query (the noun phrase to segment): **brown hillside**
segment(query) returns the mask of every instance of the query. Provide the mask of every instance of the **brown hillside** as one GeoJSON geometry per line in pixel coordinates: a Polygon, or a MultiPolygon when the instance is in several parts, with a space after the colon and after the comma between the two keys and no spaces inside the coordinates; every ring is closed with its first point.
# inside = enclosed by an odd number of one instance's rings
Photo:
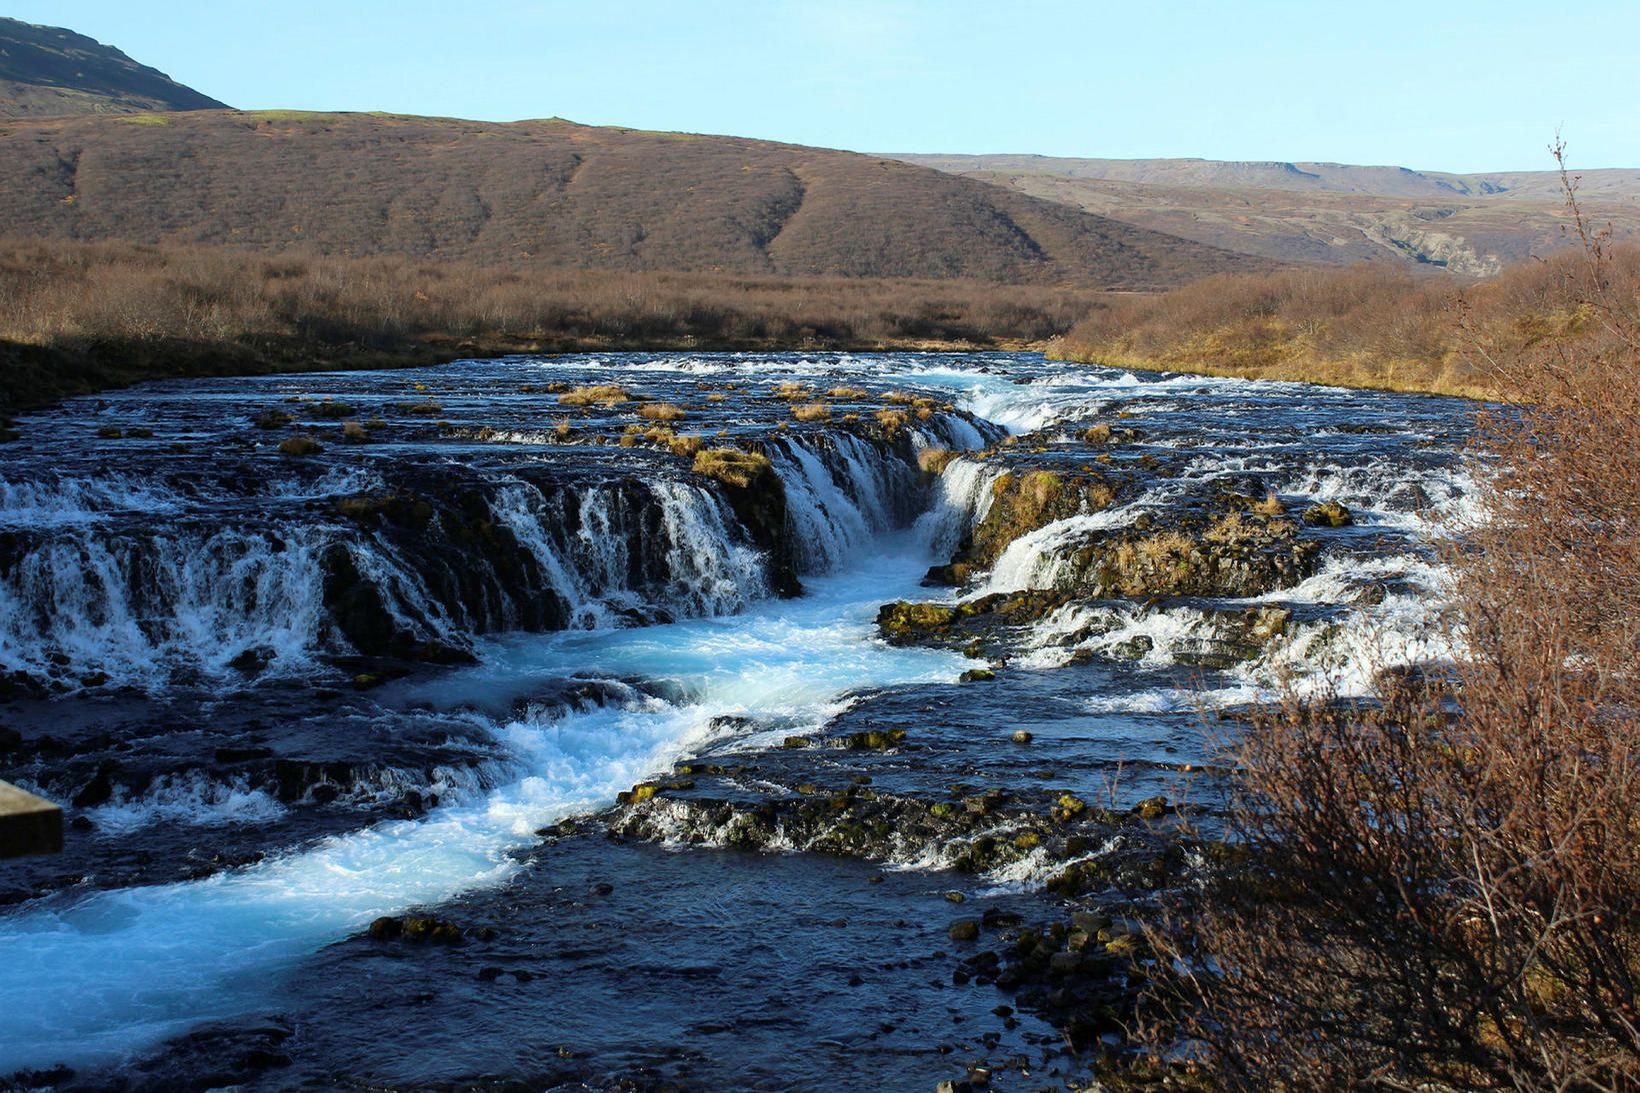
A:
{"type": "MultiPolygon", "coordinates": [[[[1553,171],[1459,175],[1394,168],[1305,163],[1230,163],[1202,160],[1099,160],[1025,156],[906,156],[906,161],[943,169],[1144,228],[1278,261],[1331,263],[1390,262],[1472,276],[1491,276],[1508,263],[1562,249],[1574,240],[1558,174],[1553,171]]],[[[1640,238],[1640,170],[1602,169],[1578,174],[1585,215],[1620,238],[1640,238]]]]}
{"type": "Polygon", "coordinates": [[[751,274],[943,278],[1136,289],[1170,287],[1210,273],[1268,268],[1269,262],[1128,225],[974,180],[881,158],[743,139],[594,128],[557,120],[504,124],[380,115],[210,111],[106,118],[0,120],[0,232],[63,239],[209,243],[275,250],[301,243],[338,256],[392,255],[532,267],[702,271],[751,274]]]}

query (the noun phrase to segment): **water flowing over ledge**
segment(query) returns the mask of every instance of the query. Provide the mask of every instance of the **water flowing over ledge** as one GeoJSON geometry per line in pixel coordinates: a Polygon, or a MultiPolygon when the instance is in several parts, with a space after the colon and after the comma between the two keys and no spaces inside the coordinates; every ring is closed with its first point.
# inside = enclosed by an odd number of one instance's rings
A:
{"type": "MultiPolygon", "coordinates": [[[[1075,725],[1065,764],[1099,770],[1119,734],[1142,740],[1148,718],[1255,700],[1293,669],[1363,686],[1377,668],[1439,654],[1415,636],[1442,586],[1426,541],[1468,504],[1453,407],[1392,396],[1085,369],[1052,372],[1028,355],[811,357],[792,354],[520,359],[406,373],[156,385],[72,407],[30,432],[42,445],[0,475],[0,659],[23,710],[112,714],[138,744],[121,749],[86,727],[57,730],[53,751],[30,737],[6,774],[70,803],[108,853],[220,831],[255,851],[190,881],[87,869],[89,890],[47,888],[0,916],[1,980],[38,1001],[0,1016],[0,1068],[117,1063],[205,1021],[297,1003],[292,971],[379,916],[531,881],[540,832],[704,753],[720,766],[829,733],[869,756],[881,724],[919,724],[933,752],[872,774],[885,799],[949,782],[951,762],[1028,782],[1024,769],[989,754],[947,695],[964,673],[1010,670],[1001,692],[962,691],[979,724],[1075,725]],[[1247,594],[1127,598],[1089,591],[1090,560],[1161,528],[1222,525],[1224,500],[1270,493],[1290,511],[1332,500],[1354,512],[1349,527],[1302,531],[1307,569],[1247,594]],[[930,641],[883,642],[876,621],[881,604],[914,599],[955,611],[1023,593],[1039,597],[1030,614],[930,641]],[[1017,513],[1028,476],[1096,483],[968,569],[977,529],[1017,513]],[[694,471],[688,452],[710,444],[756,454],[769,470],[743,484],[694,471]],[[251,419],[277,411],[320,438],[321,454],[284,456],[251,419]],[[556,396],[590,384],[620,385],[648,401],[569,409],[556,396]],[[634,405],[681,406],[684,420],[651,437],[634,430],[634,405]],[[375,421],[365,442],[323,436],[342,420],[375,421]],[[825,420],[801,421],[805,399],[829,405],[825,420]],[[942,567],[954,588],[925,587],[942,567]]],[[[1025,891],[1119,852],[1121,838],[1055,860],[1032,848],[976,867],[995,891],[1025,891]]],[[[934,870],[976,860],[973,840],[918,845],[901,864],[934,870]]],[[[657,838],[685,841],[696,813],[656,798],[657,838]]],[[[766,793],[784,768],[765,758],[763,775],[734,783],[736,794],[766,793]]],[[[827,766],[830,753],[797,749],[779,762],[827,766]]],[[[1013,838],[1031,830],[1010,813],[996,829],[1013,838]]],[[[1174,743],[1145,752],[1163,770],[1174,743]]]]}

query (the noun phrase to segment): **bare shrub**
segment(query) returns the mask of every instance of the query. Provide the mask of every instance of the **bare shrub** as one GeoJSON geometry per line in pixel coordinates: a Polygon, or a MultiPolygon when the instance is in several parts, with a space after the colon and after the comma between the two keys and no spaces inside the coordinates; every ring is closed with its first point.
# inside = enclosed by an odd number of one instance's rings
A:
{"type": "Polygon", "coordinates": [[[1498,339],[1480,353],[1496,382],[1526,405],[1487,421],[1488,515],[1450,554],[1458,583],[1447,627],[1461,650],[1450,679],[1388,675],[1371,702],[1290,701],[1249,729],[1237,748],[1236,820],[1242,864],[1222,873],[1187,916],[1154,939],[1181,974],[1161,980],[1158,997],[1178,1032],[1205,1046],[1223,1084],[1233,1088],[1620,1090],[1640,1087],[1640,426],[1640,306],[1635,266],[1587,228],[1572,200],[1582,256],[1505,283],[1516,323],[1490,316],[1476,328],[1498,339]]]}

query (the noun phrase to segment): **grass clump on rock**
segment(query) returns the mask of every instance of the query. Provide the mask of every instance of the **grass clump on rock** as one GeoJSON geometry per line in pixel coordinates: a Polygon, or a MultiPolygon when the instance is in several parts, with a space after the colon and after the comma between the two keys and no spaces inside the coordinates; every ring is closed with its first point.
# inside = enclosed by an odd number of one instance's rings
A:
{"type": "Polygon", "coordinates": [[[660,402],[658,403],[647,403],[638,407],[637,415],[647,420],[663,422],[671,422],[680,420],[688,415],[683,408],[672,403],[660,402]]]}
{"type": "Polygon", "coordinates": [[[697,435],[674,436],[667,444],[672,453],[681,457],[692,458],[698,455],[704,450],[706,442],[704,437],[697,435]]]}
{"type": "Polygon", "coordinates": [[[909,416],[905,411],[884,409],[875,412],[874,417],[886,430],[892,433],[905,426],[909,420],[909,416]]]}
{"type": "Polygon", "coordinates": [[[917,457],[919,468],[925,472],[936,475],[942,474],[952,461],[956,458],[956,454],[947,449],[941,448],[925,448],[918,452],[917,457]]]}
{"type": "Polygon", "coordinates": [[[306,435],[297,435],[288,438],[281,442],[278,449],[281,454],[292,456],[306,456],[319,454],[324,451],[324,447],[316,438],[306,435]]]}
{"type": "Polygon", "coordinates": [[[749,487],[753,480],[772,469],[771,461],[761,454],[736,448],[702,449],[696,453],[692,471],[742,489],[749,487]]]}
{"type": "Polygon", "coordinates": [[[616,405],[629,401],[631,397],[630,393],[618,385],[587,385],[575,387],[558,395],[559,403],[568,406],[616,405]]]}
{"type": "Polygon", "coordinates": [[[822,422],[830,419],[830,408],[824,403],[816,402],[793,407],[791,412],[796,419],[801,422],[822,422]]]}

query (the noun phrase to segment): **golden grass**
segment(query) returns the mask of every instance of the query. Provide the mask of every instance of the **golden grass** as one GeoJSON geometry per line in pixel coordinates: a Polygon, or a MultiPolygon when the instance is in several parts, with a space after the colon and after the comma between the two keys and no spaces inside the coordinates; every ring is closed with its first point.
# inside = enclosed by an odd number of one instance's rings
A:
{"type": "MultiPolygon", "coordinates": [[[[1566,271],[1576,252],[1559,252],[1544,260],[1515,264],[1490,281],[1467,284],[1372,265],[1340,270],[1290,270],[1267,274],[1218,276],[1160,295],[1112,297],[1048,349],[1054,358],[1125,368],[1489,398],[1508,395],[1496,363],[1551,338],[1578,333],[1596,318],[1566,294],[1566,271]]],[[[1640,249],[1614,247],[1613,267],[1624,272],[1640,266],[1640,249]]]]}
{"type": "Polygon", "coordinates": [[[559,395],[558,400],[562,405],[582,407],[592,405],[617,405],[630,400],[632,396],[623,388],[616,385],[589,385],[574,388],[559,395]]]}
{"type": "Polygon", "coordinates": [[[829,406],[824,403],[816,402],[792,407],[790,411],[796,420],[807,423],[829,421],[831,414],[829,406]]]}
{"type": "Polygon", "coordinates": [[[747,488],[755,478],[771,469],[772,465],[768,458],[760,454],[736,448],[701,449],[695,454],[692,470],[697,473],[739,488],[747,488]]]}
{"type": "Polygon", "coordinates": [[[943,448],[926,448],[919,451],[917,457],[919,468],[925,472],[937,475],[942,474],[952,461],[957,458],[957,454],[943,448]]]}
{"type": "Polygon", "coordinates": [[[1254,503],[1251,507],[1251,511],[1261,515],[1273,517],[1284,515],[1286,511],[1285,506],[1276,493],[1272,491],[1261,501],[1254,503]]]}
{"type": "Polygon", "coordinates": [[[640,405],[636,411],[639,416],[648,420],[667,422],[679,421],[688,415],[683,408],[672,403],[660,402],[640,405]]]}

